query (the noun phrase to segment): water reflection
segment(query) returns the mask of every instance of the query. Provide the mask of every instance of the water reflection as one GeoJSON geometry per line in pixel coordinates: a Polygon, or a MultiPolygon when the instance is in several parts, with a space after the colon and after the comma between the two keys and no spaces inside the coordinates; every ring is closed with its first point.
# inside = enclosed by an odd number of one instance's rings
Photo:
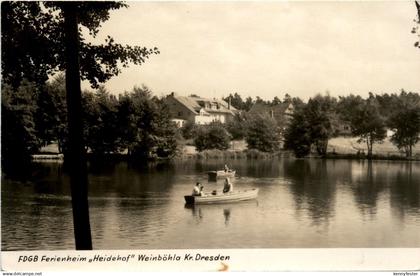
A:
{"type": "MultiPolygon", "coordinates": [[[[213,248],[300,247],[420,247],[420,162],[403,162],[303,159],[281,159],[276,160],[231,160],[228,165],[237,171],[237,176],[233,179],[235,189],[259,188],[258,201],[247,201],[229,204],[185,206],[184,195],[189,194],[196,181],[204,183],[206,192],[223,189],[223,180],[216,182],[206,182],[207,176],[206,171],[222,168],[226,160],[173,162],[149,165],[123,162],[89,165],[89,197],[91,224],[94,249],[213,248]]],[[[60,163],[37,163],[18,174],[2,174],[2,250],[53,250],[74,249],[70,191],[68,177],[64,168],[60,163]]]]}
{"type": "MultiPolygon", "coordinates": [[[[50,196],[32,197],[6,199],[7,205],[6,209],[2,208],[2,223],[6,220],[9,229],[6,236],[13,242],[7,245],[8,250],[15,250],[24,248],[29,250],[33,250],[41,248],[60,248],[65,249],[73,246],[73,239],[72,235],[73,227],[71,218],[72,218],[70,198],[64,198],[50,196]]],[[[2,242],[2,247],[5,246],[3,237],[2,242]]]]}
{"type": "Polygon", "coordinates": [[[281,174],[281,170],[279,164],[278,166],[278,162],[282,162],[282,160],[275,162],[272,161],[274,160],[250,160],[244,170],[245,170],[247,176],[251,176],[259,178],[261,177],[265,178],[276,177],[280,175],[281,174]]]}
{"type": "Polygon", "coordinates": [[[377,212],[377,206],[378,200],[382,192],[384,191],[388,184],[389,178],[386,174],[382,173],[378,173],[377,168],[383,165],[378,164],[374,167],[372,159],[367,161],[360,161],[353,164],[353,171],[356,172],[353,176],[351,184],[351,189],[354,195],[357,206],[362,215],[369,215],[370,217],[374,216],[377,212]]]}
{"type": "Polygon", "coordinates": [[[249,200],[251,201],[246,201],[234,203],[220,204],[213,204],[215,205],[209,204],[198,205],[190,204],[185,204],[184,207],[187,210],[191,210],[192,216],[197,224],[205,222],[205,220],[211,220],[223,218],[224,226],[228,227],[232,217],[232,210],[234,209],[239,212],[243,212],[248,209],[254,209],[258,208],[258,202],[255,200],[249,200]]]}
{"type": "Polygon", "coordinates": [[[201,222],[203,218],[202,209],[200,208],[195,207],[193,204],[186,204],[183,206],[187,209],[190,209],[192,213],[192,215],[195,220],[195,221],[197,224],[201,222]]]}
{"type": "Polygon", "coordinates": [[[231,214],[231,211],[228,207],[227,209],[223,209],[223,213],[225,220],[225,225],[228,226],[229,224],[229,222],[231,214]]]}
{"type": "Polygon", "coordinates": [[[294,199],[297,216],[307,211],[312,220],[313,224],[317,225],[325,223],[328,223],[329,219],[334,216],[334,206],[336,191],[335,175],[328,172],[327,161],[325,160],[316,160],[316,162],[310,162],[314,160],[295,160],[292,162],[286,162],[283,164],[285,177],[291,181],[291,185],[289,187],[294,199]]]}
{"type": "Polygon", "coordinates": [[[408,214],[415,215],[420,213],[420,165],[419,163],[404,163],[406,164],[401,164],[399,169],[395,173],[395,180],[391,182],[390,192],[391,198],[391,206],[398,211],[401,218],[407,213],[408,214]]]}

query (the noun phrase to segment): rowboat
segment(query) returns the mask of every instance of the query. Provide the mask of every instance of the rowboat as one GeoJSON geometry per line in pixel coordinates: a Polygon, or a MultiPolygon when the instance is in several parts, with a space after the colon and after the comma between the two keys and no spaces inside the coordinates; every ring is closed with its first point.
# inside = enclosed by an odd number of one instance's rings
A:
{"type": "Polygon", "coordinates": [[[216,171],[209,171],[208,174],[209,178],[226,177],[234,177],[236,172],[235,170],[227,170],[229,171],[222,170],[218,170],[216,171]]]}
{"type": "Polygon", "coordinates": [[[247,200],[255,199],[258,195],[258,188],[240,191],[236,191],[225,193],[216,194],[212,193],[206,193],[203,195],[199,196],[185,195],[184,197],[187,204],[205,204],[224,203],[228,203],[247,200]]]}

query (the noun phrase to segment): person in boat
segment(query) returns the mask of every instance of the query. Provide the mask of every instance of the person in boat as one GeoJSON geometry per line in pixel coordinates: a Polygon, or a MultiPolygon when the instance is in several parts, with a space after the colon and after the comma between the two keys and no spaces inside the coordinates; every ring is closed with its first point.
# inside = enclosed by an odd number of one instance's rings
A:
{"type": "Polygon", "coordinates": [[[223,190],[223,194],[224,193],[232,192],[233,190],[233,185],[230,180],[229,178],[226,178],[223,190]]]}
{"type": "Polygon", "coordinates": [[[227,164],[224,165],[224,170],[225,172],[229,172],[230,169],[229,168],[227,164]]]}
{"type": "Polygon", "coordinates": [[[203,188],[203,186],[198,182],[197,182],[193,189],[192,194],[194,196],[200,196],[202,192],[203,188]]]}

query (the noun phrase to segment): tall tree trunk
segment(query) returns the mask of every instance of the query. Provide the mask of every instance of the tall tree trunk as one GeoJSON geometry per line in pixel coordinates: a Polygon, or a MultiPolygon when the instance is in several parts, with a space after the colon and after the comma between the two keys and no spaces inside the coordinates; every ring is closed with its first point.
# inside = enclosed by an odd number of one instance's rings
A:
{"type": "Polygon", "coordinates": [[[66,162],[69,166],[72,202],[75,242],[76,250],[91,250],[92,246],[88,202],[88,184],[86,159],[83,142],[83,127],[81,115],[82,111],[81,100],[81,90],[79,60],[79,36],[78,29],[77,8],[76,3],[64,3],[63,8],[65,24],[65,46],[66,68],[66,92],[68,119],[68,134],[69,150],[66,157],[66,162]]]}
{"type": "Polygon", "coordinates": [[[328,139],[323,139],[325,140],[319,139],[316,143],[316,145],[317,153],[322,156],[325,157],[327,153],[328,145],[328,139]]]}
{"type": "Polygon", "coordinates": [[[368,135],[366,140],[367,140],[368,156],[367,155],[368,159],[370,159],[372,158],[372,144],[373,144],[371,135],[368,135]]]}
{"type": "Polygon", "coordinates": [[[412,144],[409,145],[409,150],[408,157],[411,158],[412,156],[412,144]]]}

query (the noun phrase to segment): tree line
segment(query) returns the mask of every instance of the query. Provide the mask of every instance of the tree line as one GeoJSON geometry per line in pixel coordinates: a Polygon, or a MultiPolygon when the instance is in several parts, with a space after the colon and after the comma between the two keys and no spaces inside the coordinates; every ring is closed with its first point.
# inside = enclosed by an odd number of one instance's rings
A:
{"type": "MultiPolygon", "coordinates": [[[[120,66],[126,67],[130,64],[142,65],[151,55],[159,54],[158,48],[149,48],[116,43],[112,37],[108,36],[103,43],[94,44],[86,40],[87,36],[96,37],[103,22],[109,19],[110,11],[128,7],[125,3],[111,1],[95,2],[74,1],[70,2],[58,1],[10,1],[1,3],[2,85],[7,86],[6,90],[18,92],[19,96],[4,96],[9,102],[2,111],[11,121],[6,124],[2,123],[2,137],[6,138],[7,145],[2,144],[2,168],[6,159],[9,164],[14,160],[28,160],[27,156],[37,145],[34,135],[33,118],[34,109],[20,112],[16,109],[23,107],[29,96],[24,96],[26,87],[31,87],[26,82],[36,83],[38,87],[43,85],[51,75],[62,70],[66,77],[67,133],[66,137],[68,150],[65,157],[69,170],[76,250],[92,250],[87,191],[88,182],[83,133],[83,122],[80,115],[83,109],[81,103],[81,79],[89,81],[92,87],[98,86],[121,72],[120,66]],[[13,136],[17,133],[27,137],[21,141],[13,141],[13,136]],[[84,35],[81,31],[82,27],[87,31],[84,35]],[[21,149],[15,146],[21,142],[21,149]]],[[[14,138],[21,140],[20,136],[14,138]]]]}
{"type": "MultiPolygon", "coordinates": [[[[171,122],[163,100],[153,96],[149,88],[145,86],[135,87],[129,92],[125,92],[117,97],[109,93],[102,85],[96,91],[85,90],[82,94],[82,111],[80,115],[84,121],[83,134],[85,148],[86,152],[90,152],[95,156],[102,156],[108,154],[124,153],[133,158],[145,158],[156,157],[165,158],[173,156],[176,150],[175,125],[171,122]]],[[[65,79],[63,75],[58,75],[57,77],[41,86],[33,82],[24,81],[15,89],[9,85],[2,85],[2,163],[29,160],[32,154],[39,152],[41,147],[52,143],[57,143],[60,152],[65,153],[68,149],[68,136],[65,93],[65,79]]]]}
{"type": "Polygon", "coordinates": [[[374,144],[383,142],[387,135],[387,130],[393,131],[389,140],[408,157],[413,156],[413,147],[420,141],[420,94],[403,90],[399,93],[376,95],[372,93],[365,99],[360,96],[350,95],[336,98],[329,95],[317,95],[309,99],[307,103],[298,98],[293,98],[287,94],[282,101],[276,96],[273,100],[263,100],[258,97],[254,101],[250,96],[244,101],[238,93],[228,95],[224,100],[229,102],[241,112],[225,125],[215,123],[205,127],[201,126],[186,125],[183,129],[184,137],[189,138],[194,137],[194,143],[199,151],[209,149],[227,149],[231,139],[245,139],[249,149],[255,149],[265,152],[275,152],[282,148],[293,151],[297,157],[305,157],[313,151],[322,156],[327,156],[328,143],[330,139],[342,135],[358,137],[358,142],[366,144],[368,158],[372,157],[374,144]],[[248,113],[252,106],[259,103],[264,104],[267,110],[281,104],[292,105],[294,110],[293,115],[284,114],[282,118],[274,118],[267,113],[255,114],[248,113]]]}
{"type": "MultiPolygon", "coordinates": [[[[130,158],[145,160],[151,158],[171,158],[177,154],[177,146],[187,140],[191,140],[198,151],[212,149],[227,150],[232,140],[245,140],[249,149],[254,149],[264,152],[276,152],[282,149],[292,150],[297,157],[304,157],[313,151],[322,156],[327,156],[328,143],[331,138],[342,135],[343,127],[348,129],[347,135],[359,137],[359,141],[366,144],[368,158],[372,157],[374,144],[382,142],[386,137],[387,129],[392,130],[391,142],[408,157],[412,156],[413,148],[419,140],[420,130],[420,95],[402,90],[399,94],[370,95],[366,99],[353,95],[336,97],[317,95],[311,98],[305,103],[299,98],[292,98],[287,94],[281,101],[277,96],[271,101],[248,97],[244,102],[238,93],[223,98],[240,111],[225,124],[217,122],[202,126],[188,123],[179,130],[172,121],[163,98],[154,97],[150,88],[143,85],[117,96],[110,93],[102,85],[93,91],[86,90],[82,94],[82,111],[80,115],[85,123],[83,130],[85,150],[97,157],[113,154],[125,154],[130,158]],[[278,105],[293,105],[293,115],[284,114],[282,118],[274,118],[267,113],[253,114],[248,112],[255,103],[261,103],[269,108],[278,105]]],[[[2,163],[27,160],[43,146],[57,142],[60,152],[64,153],[68,150],[67,141],[67,123],[65,93],[65,79],[63,75],[58,76],[41,86],[33,82],[23,81],[19,87],[15,89],[8,85],[2,86],[2,163]]]]}
{"type": "Polygon", "coordinates": [[[322,156],[326,156],[329,139],[340,135],[340,126],[347,126],[350,131],[350,136],[359,137],[358,142],[366,142],[367,154],[368,159],[372,157],[374,144],[383,142],[387,135],[387,130],[391,130],[392,134],[390,140],[397,148],[405,153],[407,157],[411,157],[413,148],[420,138],[420,94],[402,90],[399,94],[391,94],[375,95],[371,92],[365,100],[360,96],[350,95],[337,98],[318,95],[310,99],[308,103],[297,108],[285,133],[285,148],[293,150],[297,156],[302,157],[310,154],[311,148],[315,148],[318,154],[322,156]]]}
{"type": "MultiPolygon", "coordinates": [[[[109,11],[127,7],[125,3],[109,1],[86,2],[76,1],[52,1],[48,2],[34,1],[5,1],[1,6],[2,58],[2,165],[6,162],[28,160],[31,153],[36,151],[40,144],[60,133],[62,147],[67,151],[69,164],[76,249],[92,249],[89,220],[87,193],[88,182],[83,142],[86,138],[87,133],[101,133],[100,127],[92,131],[83,128],[82,116],[86,113],[86,109],[82,108],[81,101],[80,79],[88,80],[95,88],[121,72],[120,66],[126,67],[131,63],[141,65],[153,54],[159,54],[159,49],[125,45],[121,45],[108,36],[104,43],[95,45],[86,41],[86,37],[81,32],[81,26],[87,29],[90,36],[95,37],[98,33],[102,23],[109,19],[109,11]],[[66,73],[66,96],[67,114],[41,111],[38,104],[55,106],[43,92],[48,91],[44,86],[45,81],[54,73],[61,70],[66,73]],[[56,124],[67,121],[67,125],[63,124],[55,129],[56,124]]],[[[144,145],[148,145],[158,153],[160,144],[172,144],[171,139],[164,138],[168,131],[158,130],[169,120],[157,118],[149,113],[131,114],[124,122],[131,128],[137,122],[142,127],[151,128],[151,135],[132,131],[132,139],[125,143],[130,153],[144,153],[144,145]],[[146,124],[140,123],[138,118],[146,118],[146,124]]],[[[140,93],[128,93],[129,103],[124,106],[128,109],[138,110],[139,101],[134,95],[140,93]]],[[[146,106],[159,109],[159,101],[147,97],[146,106]]],[[[98,148],[108,147],[111,143],[103,137],[98,148]]],[[[416,1],[417,7],[420,21],[420,8],[416,1]]],[[[53,93],[58,99],[63,95],[53,93]]],[[[97,122],[103,122],[103,118],[98,118],[97,122]]],[[[418,27],[412,31],[418,34],[418,27]]],[[[164,156],[170,151],[164,150],[164,156]]],[[[414,45],[419,48],[419,42],[414,45]]],[[[125,144],[120,141],[119,145],[125,144]]]]}
{"type": "Polygon", "coordinates": [[[262,104],[270,106],[274,106],[286,103],[291,103],[297,106],[304,102],[298,97],[291,97],[287,92],[284,97],[282,101],[278,96],[275,96],[272,101],[268,100],[265,100],[258,96],[256,96],[255,100],[249,96],[244,99],[236,92],[234,94],[230,93],[227,97],[222,98],[225,102],[229,102],[235,108],[242,111],[249,111],[253,105],[258,104],[262,104]]]}
{"type": "Polygon", "coordinates": [[[248,149],[255,149],[264,152],[275,152],[281,149],[281,129],[276,120],[265,114],[259,114],[251,116],[247,114],[243,114],[239,113],[234,116],[232,120],[225,124],[218,122],[213,122],[207,125],[194,125],[188,122],[181,130],[181,134],[184,139],[192,139],[194,145],[198,151],[209,150],[213,149],[224,150],[228,149],[232,140],[246,140],[248,149]]]}

